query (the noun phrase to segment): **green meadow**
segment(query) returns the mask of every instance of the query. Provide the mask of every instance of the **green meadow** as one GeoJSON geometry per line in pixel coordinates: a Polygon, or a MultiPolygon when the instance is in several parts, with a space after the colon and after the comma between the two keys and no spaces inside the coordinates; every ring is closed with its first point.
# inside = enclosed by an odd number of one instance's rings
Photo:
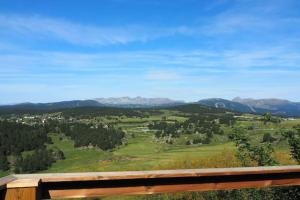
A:
{"type": "MultiPolygon", "coordinates": [[[[64,152],[66,159],[57,161],[49,169],[43,172],[81,172],[104,171],[117,171],[140,170],[170,169],[185,168],[222,167],[234,167],[239,166],[239,162],[235,157],[236,148],[234,144],[227,139],[227,135],[232,130],[224,127],[225,135],[223,136],[215,135],[211,144],[203,144],[187,145],[183,142],[186,138],[191,136],[183,136],[177,139],[176,144],[167,144],[161,141],[157,141],[154,136],[153,131],[148,130],[147,126],[147,122],[161,119],[157,117],[142,119],[127,118],[121,120],[118,125],[126,132],[126,144],[122,145],[115,149],[110,151],[105,151],[95,148],[74,148],[74,142],[69,138],[61,134],[50,133],[53,143],[48,148],[56,146],[64,152]]],[[[247,122],[239,121],[236,126],[243,126],[256,125],[258,129],[249,132],[253,141],[260,142],[264,133],[270,133],[278,138],[279,130],[286,130],[291,128],[295,125],[300,123],[300,120],[284,121],[277,125],[271,124],[264,125],[261,121],[247,122]]],[[[291,158],[289,154],[289,150],[286,142],[278,142],[275,146],[275,151],[274,155],[278,162],[283,165],[296,163],[291,158]]],[[[172,116],[167,119],[179,119],[184,120],[180,117],[172,116]]]]}

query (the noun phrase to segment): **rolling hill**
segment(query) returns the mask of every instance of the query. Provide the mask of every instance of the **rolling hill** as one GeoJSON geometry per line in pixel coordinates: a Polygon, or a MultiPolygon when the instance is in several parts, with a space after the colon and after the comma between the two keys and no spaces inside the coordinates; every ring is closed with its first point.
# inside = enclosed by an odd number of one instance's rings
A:
{"type": "Polygon", "coordinates": [[[136,108],[155,107],[166,107],[180,105],[185,104],[183,103],[185,102],[181,101],[172,100],[168,98],[148,98],[138,97],[140,96],[132,98],[130,97],[109,98],[98,98],[94,100],[98,102],[99,103],[107,106],[116,107],[136,108]]]}
{"type": "Polygon", "coordinates": [[[213,107],[218,108],[222,108],[238,112],[247,113],[262,114],[268,112],[273,113],[271,114],[276,115],[288,117],[300,117],[300,103],[292,102],[287,100],[279,99],[244,99],[237,97],[232,100],[232,101],[224,99],[218,98],[204,99],[197,102],[198,103],[204,105],[213,107]]]}
{"type": "Polygon", "coordinates": [[[253,99],[247,98],[249,99],[244,99],[237,97],[232,100],[233,102],[240,103],[246,105],[250,107],[256,112],[261,113],[262,111],[266,111],[271,113],[275,115],[292,116],[300,116],[300,103],[288,101],[289,100],[271,98],[273,99],[253,99]]]}
{"type": "Polygon", "coordinates": [[[208,99],[204,99],[197,102],[198,103],[202,105],[211,106],[211,107],[220,108],[226,109],[239,112],[248,113],[252,113],[253,111],[250,107],[241,103],[235,102],[229,100],[218,98],[212,98],[208,99]]]}
{"type": "Polygon", "coordinates": [[[244,99],[237,97],[232,100],[228,100],[220,98],[212,98],[199,100],[198,102],[186,103],[182,101],[178,101],[165,98],[149,98],[137,97],[133,98],[127,97],[121,97],[119,98],[100,98],[92,100],[81,100],[65,101],[50,103],[26,103],[11,105],[4,105],[0,106],[0,113],[22,113],[30,111],[40,111],[44,112],[54,110],[74,108],[80,108],[84,107],[95,108],[104,108],[102,107],[111,108],[171,108],[179,106],[184,106],[191,107],[188,105],[198,104],[205,106],[221,109],[225,109],[230,110],[235,112],[246,113],[262,114],[268,112],[272,113],[273,115],[277,115],[287,117],[300,117],[300,103],[290,101],[281,99],[244,99]]]}

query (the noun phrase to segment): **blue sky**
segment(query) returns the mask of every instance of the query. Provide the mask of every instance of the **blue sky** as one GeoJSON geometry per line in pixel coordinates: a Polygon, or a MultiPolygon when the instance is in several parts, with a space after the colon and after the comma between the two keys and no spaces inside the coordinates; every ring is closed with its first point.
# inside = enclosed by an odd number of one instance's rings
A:
{"type": "Polygon", "coordinates": [[[167,97],[180,100],[193,101],[210,97],[232,98],[236,96],[258,98],[267,98],[274,97],[300,101],[300,1],[295,0],[164,0],[54,0],[0,0],[0,104],[24,102],[46,102],[76,99],[87,99],[99,97],[137,96],[152,97],[167,97]]]}

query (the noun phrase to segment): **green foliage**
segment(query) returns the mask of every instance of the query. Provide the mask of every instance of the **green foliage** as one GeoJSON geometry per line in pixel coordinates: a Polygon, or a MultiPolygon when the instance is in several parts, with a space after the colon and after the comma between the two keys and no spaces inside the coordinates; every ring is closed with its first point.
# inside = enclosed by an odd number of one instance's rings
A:
{"type": "Polygon", "coordinates": [[[148,117],[150,113],[151,115],[157,114],[161,114],[161,112],[157,109],[150,109],[145,108],[141,109],[137,108],[123,108],[103,107],[77,107],[79,108],[63,109],[55,111],[57,112],[62,112],[63,116],[67,117],[73,117],[90,118],[100,116],[117,116],[136,117],[140,117],[140,118],[144,117],[148,117]]]}
{"type": "Polygon", "coordinates": [[[86,147],[90,145],[98,147],[103,150],[109,150],[114,148],[122,144],[122,140],[125,136],[125,134],[121,129],[117,129],[111,126],[99,124],[94,126],[90,124],[77,123],[74,123],[70,124],[61,124],[60,126],[60,130],[68,136],[70,136],[75,142],[74,146],[77,147],[86,147]]]}
{"type": "MultiPolygon", "coordinates": [[[[270,123],[265,127],[259,116],[250,116],[236,120],[233,114],[218,110],[203,108],[196,106],[187,106],[187,107],[164,109],[137,109],[93,110],[89,108],[73,109],[65,109],[61,115],[67,118],[48,120],[44,126],[39,126],[45,135],[49,132],[52,139],[41,140],[42,146],[47,145],[48,153],[36,153],[36,151],[21,150],[23,157],[17,159],[17,169],[21,173],[30,173],[42,170],[49,172],[109,171],[130,170],[149,170],[212,167],[230,167],[241,165],[234,156],[235,148],[233,143],[223,139],[232,131],[232,126],[249,127],[255,127],[248,129],[238,128],[230,135],[236,145],[238,158],[243,161],[243,166],[262,165],[271,165],[276,164],[272,155],[273,147],[269,144],[279,128],[286,130],[294,126],[297,120],[287,120],[279,124],[270,123]],[[172,145],[152,141],[155,133],[158,137],[162,137],[172,145]],[[122,130],[127,133],[126,144],[117,148],[124,140],[125,135],[121,134],[122,130]],[[74,144],[78,147],[97,147],[111,151],[100,151],[95,148],[74,148],[74,144]],[[228,154],[234,161],[225,156],[224,149],[231,150],[228,154]],[[211,143],[207,145],[193,145],[188,146],[184,144],[198,144],[211,143]],[[215,155],[219,155],[223,160],[216,159],[215,155]],[[40,155],[49,159],[43,161],[40,155]],[[147,128],[147,125],[154,121],[149,126],[150,132],[147,128]],[[43,164],[36,161],[41,160],[43,164]],[[262,140],[265,144],[260,144],[262,140]],[[59,159],[61,161],[53,162],[59,159]]],[[[297,186],[292,188],[279,188],[236,190],[220,191],[216,192],[169,194],[138,197],[137,199],[258,199],[300,199],[297,186]]],[[[273,144],[276,150],[282,151],[280,155],[287,157],[285,154],[288,143],[284,141],[279,146],[277,142],[273,144]]],[[[10,165],[14,167],[13,156],[4,156],[9,159],[10,165]]],[[[292,133],[297,137],[297,126],[292,133]]],[[[299,148],[295,143],[295,154],[299,148]]]]}
{"type": "Polygon", "coordinates": [[[3,153],[0,152],[0,170],[1,170],[5,171],[9,169],[9,164],[7,159],[7,155],[6,157],[3,153]]]}
{"type": "Polygon", "coordinates": [[[274,150],[271,145],[272,144],[254,144],[250,143],[250,140],[248,135],[247,135],[245,130],[241,128],[234,129],[234,132],[229,136],[231,140],[235,141],[238,150],[236,155],[238,159],[242,162],[243,166],[249,166],[251,161],[252,161],[256,162],[258,166],[269,166],[276,165],[277,163],[272,156],[272,154],[274,150]]]}
{"type": "Polygon", "coordinates": [[[203,138],[196,138],[192,140],[192,144],[209,144],[211,141],[211,137],[207,137],[207,136],[203,138]]]}
{"type": "Polygon", "coordinates": [[[265,113],[263,115],[263,120],[265,124],[268,122],[270,122],[272,118],[272,114],[269,112],[265,113]]]}
{"type": "Polygon", "coordinates": [[[276,137],[275,139],[270,133],[266,133],[263,135],[263,139],[262,142],[265,143],[272,143],[272,142],[276,141],[276,137]]]}
{"type": "Polygon", "coordinates": [[[167,109],[172,110],[174,110],[179,111],[185,113],[199,114],[203,115],[215,113],[216,114],[224,113],[224,115],[226,111],[227,110],[218,108],[210,107],[206,106],[197,104],[189,104],[185,105],[182,105],[169,108],[167,109]]]}
{"type": "Polygon", "coordinates": [[[262,122],[263,120],[264,124],[267,124],[269,122],[277,124],[281,122],[281,118],[279,117],[271,116],[273,115],[269,112],[265,113],[263,115],[262,122]]]}
{"type": "Polygon", "coordinates": [[[80,107],[74,107],[66,108],[62,107],[50,108],[51,107],[42,108],[38,106],[28,107],[24,106],[12,107],[9,106],[0,108],[0,116],[21,115],[27,114],[34,115],[54,113],[62,113],[63,116],[68,117],[85,117],[108,116],[117,116],[138,117],[149,116],[150,113],[152,115],[157,114],[161,114],[160,109],[144,108],[125,108],[103,107],[88,106],[80,107]]]}
{"type": "Polygon", "coordinates": [[[298,125],[294,127],[294,130],[285,132],[284,135],[288,140],[289,145],[290,147],[290,151],[293,158],[300,164],[300,125],[298,125]]]}
{"type": "Polygon", "coordinates": [[[148,125],[148,128],[154,130],[158,130],[155,132],[155,136],[158,138],[169,136],[172,137],[179,137],[180,133],[181,124],[180,123],[176,121],[175,123],[168,123],[165,121],[161,121],[163,122],[155,122],[148,125]]]}
{"type": "Polygon", "coordinates": [[[207,137],[211,138],[214,134],[217,134],[222,135],[223,133],[222,129],[220,127],[220,121],[219,117],[215,116],[210,116],[212,115],[207,116],[199,115],[194,115],[189,118],[189,119],[182,123],[183,129],[189,131],[193,133],[199,132],[197,133],[207,134],[207,137]]]}
{"type": "Polygon", "coordinates": [[[56,161],[54,157],[53,152],[52,150],[42,149],[36,149],[32,155],[27,155],[24,159],[22,156],[18,157],[16,162],[15,173],[33,173],[41,170],[45,170],[52,165],[52,163],[56,161]]]}
{"type": "MultiPolygon", "coordinates": [[[[278,194],[282,190],[274,190],[270,188],[265,188],[267,189],[250,189],[230,190],[226,190],[206,192],[194,192],[184,193],[166,194],[156,195],[144,196],[136,198],[132,198],[134,199],[153,200],[265,200],[270,199],[275,200],[288,199],[292,199],[296,200],[298,196],[294,194],[289,195],[287,192],[289,190],[282,191],[282,194],[278,194]],[[285,198],[283,195],[286,195],[285,198]],[[291,198],[288,197],[293,197],[291,198]]],[[[294,187],[290,191],[294,191],[294,187]]]]}
{"type": "Polygon", "coordinates": [[[32,126],[13,122],[4,121],[0,121],[0,154],[8,156],[9,155],[17,155],[24,151],[32,150],[43,147],[45,143],[49,140],[47,136],[47,132],[45,128],[43,126],[37,125],[32,126]]]}
{"type": "Polygon", "coordinates": [[[9,170],[9,163],[7,157],[10,156],[18,156],[16,163],[12,163],[12,166],[15,166],[15,172],[19,173],[26,172],[35,172],[41,170],[47,169],[55,160],[64,158],[63,152],[58,149],[54,151],[45,149],[45,143],[52,143],[51,139],[47,135],[47,128],[43,126],[39,125],[33,125],[33,126],[12,122],[4,121],[0,121],[0,170],[4,171],[9,170]],[[21,153],[26,151],[30,151],[34,149],[34,154],[29,154],[23,159],[21,153]]]}
{"type": "Polygon", "coordinates": [[[58,121],[54,120],[48,120],[45,126],[48,132],[62,133],[67,135],[71,137],[75,142],[74,147],[85,147],[90,146],[98,147],[103,150],[110,150],[122,144],[122,140],[125,136],[125,133],[119,128],[115,128],[111,125],[97,124],[86,124],[77,122],[71,123],[62,123],[58,121]]]}
{"type": "Polygon", "coordinates": [[[50,150],[52,150],[52,155],[55,160],[64,160],[65,158],[65,156],[62,150],[61,150],[56,147],[50,150]]]}
{"type": "Polygon", "coordinates": [[[279,164],[273,159],[272,154],[274,151],[274,150],[271,145],[272,144],[268,144],[266,145],[262,145],[252,146],[250,150],[251,154],[251,159],[257,161],[258,165],[261,166],[270,166],[279,164]]]}
{"type": "Polygon", "coordinates": [[[224,116],[208,115],[193,114],[193,115],[189,117],[187,121],[181,122],[176,121],[173,123],[169,123],[165,120],[158,122],[150,123],[148,126],[149,129],[156,130],[155,135],[157,138],[170,137],[174,138],[179,137],[184,134],[189,134],[187,135],[195,134],[199,134],[203,136],[196,138],[195,137],[192,141],[186,142],[187,145],[192,144],[209,144],[214,134],[221,135],[225,134],[221,128],[221,122],[227,124],[231,124],[233,120],[229,120],[233,118],[233,117],[229,115],[224,114],[224,116]]]}

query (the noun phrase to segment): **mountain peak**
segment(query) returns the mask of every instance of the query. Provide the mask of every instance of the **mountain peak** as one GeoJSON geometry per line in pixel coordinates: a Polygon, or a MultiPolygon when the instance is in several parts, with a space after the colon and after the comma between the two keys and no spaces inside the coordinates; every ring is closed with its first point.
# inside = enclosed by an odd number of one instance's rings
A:
{"type": "Polygon", "coordinates": [[[153,106],[157,106],[180,103],[185,103],[182,101],[172,100],[168,98],[145,98],[140,96],[134,97],[130,97],[127,96],[123,97],[118,97],[100,98],[96,98],[95,101],[96,101],[103,104],[114,105],[136,105],[153,106]]]}
{"type": "Polygon", "coordinates": [[[267,104],[270,105],[278,105],[292,103],[289,101],[284,99],[272,98],[260,99],[244,98],[237,97],[232,100],[232,101],[246,104],[254,106],[255,104],[255,106],[267,104]]]}

